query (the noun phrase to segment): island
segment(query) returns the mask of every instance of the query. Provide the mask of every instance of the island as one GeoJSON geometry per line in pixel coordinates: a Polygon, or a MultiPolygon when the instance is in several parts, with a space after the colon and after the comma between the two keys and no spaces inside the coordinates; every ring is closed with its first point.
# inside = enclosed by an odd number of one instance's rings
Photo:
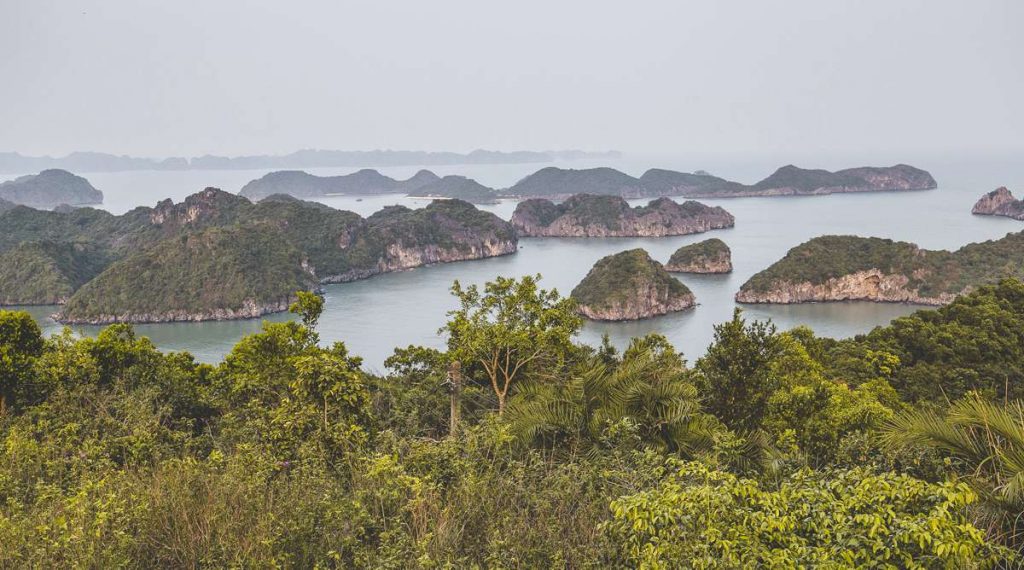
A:
{"type": "Polygon", "coordinates": [[[258,317],[269,313],[285,311],[294,300],[296,291],[316,290],[317,282],[300,251],[273,226],[253,224],[233,227],[212,227],[174,239],[164,240],[153,247],[116,262],[76,291],[67,301],[56,320],[71,324],[102,324],[118,322],[148,323],[162,322],[218,320],[258,317]]]}
{"type": "Polygon", "coordinates": [[[74,206],[99,204],[103,202],[103,193],[91,185],[87,179],[59,169],[48,169],[34,175],[26,175],[0,184],[0,199],[11,203],[40,208],[50,208],[63,204],[74,206]]]}
{"type": "Polygon", "coordinates": [[[437,200],[420,209],[392,206],[367,217],[287,196],[272,195],[257,203],[212,187],[176,203],[166,199],[152,208],[140,207],[119,216],[87,207],[57,212],[16,206],[0,216],[0,305],[66,304],[58,319],[71,323],[194,321],[253,317],[285,309],[296,290],[314,290],[322,283],[344,282],[435,263],[462,261],[515,253],[519,244],[512,224],[461,200],[437,200]]]}
{"type": "Polygon", "coordinates": [[[309,198],[333,195],[373,195],[395,193],[411,193],[426,185],[437,182],[440,177],[428,170],[421,170],[407,180],[397,180],[382,174],[375,169],[363,169],[350,174],[324,177],[314,175],[301,171],[278,171],[269,173],[258,179],[249,182],[240,190],[240,195],[255,201],[274,194],[284,194],[302,198],[309,198]]]}
{"type": "Polygon", "coordinates": [[[1024,278],[1024,232],[1009,234],[1001,239],[969,244],[955,251],[925,250],[912,243],[872,237],[844,236],[823,236],[812,239],[790,250],[784,258],[750,278],[735,296],[740,303],[796,303],[858,300],[909,303],[927,305],[943,305],[981,285],[993,283],[1007,277],[1024,278]]]}
{"type": "Polygon", "coordinates": [[[752,185],[729,181],[703,172],[686,173],[654,168],[637,178],[611,168],[571,169],[548,167],[526,177],[508,189],[501,191],[502,196],[520,198],[542,197],[553,199],[562,199],[577,193],[612,195],[628,198],[667,196],[678,196],[694,198],[716,198],[805,195],[819,195],[835,193],[926,190],[937,188],[936,180],[927,172],[904,163],[889,167],[859,167],[832,172],[825,170],[805,169],[789,165],[780,168],[768,177],[752,185]]]}
{"type": "Polygon", "coordinates": [[[682,246],[673,253],[665,267],[667,271],[674,272],[709,274],[730,273],[733,269],[731,259],[731,250],[725,242],[716,237],[696,243],[682,246]]]}
{"type": "Polygon", "coordinates": [[[637,320],[693,308],[695,304],[695,297],[685,285],[670,275],[660,263],[652,259],[645,250],[638,248],[607,256],[599,260],[580,283],[573,290],[570,296],[577,301],[579,313],[588,319],[607,321],[637,320]]]}
{"type": "Polygon", "coordinates": [[[1018,220],[1024,220],[1024,200],[1018,200],[1013,195],[1006,187],[1001,187],[988,193],[978,200],[972,209],[972,213],[978,215],[1006,216],[1018,220]]]}
{"type": "Polygon", "coordinates": [[[733,227],[735,223],[734,217],[721,207],[711,207],[691,200],[680,204],[668,198],[659,198],[644,206],[630,207],[626,200],[618,196],[586,194],[577,194],[559,204],[546,199],[530,199],[519,202],[511,220],[520,236],[527,237],[656,237],[691,234],[717,229],[733,227]]]}
{"type": "Polygon", "coordinates": [[[454,198],[477,204],[493,204],[498,202],[498,194],[494,189],[483,185],[472,179],[462,176],[451,175],[428,182],[410,193],[410,197],[417,198],[454,198]]]}

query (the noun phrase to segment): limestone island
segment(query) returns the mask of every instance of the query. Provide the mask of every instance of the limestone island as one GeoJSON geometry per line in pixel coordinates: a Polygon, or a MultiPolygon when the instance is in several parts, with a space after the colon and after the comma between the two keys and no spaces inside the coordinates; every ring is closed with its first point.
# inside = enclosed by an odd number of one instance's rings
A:
{"type": "Polygon", "coordinates": [[[853,236],[823,236],[812,239],[790,250],[784,258],[750,278],[735,296],[740,303],[796,303],[858,300],[936,305],[943,305],[981,285],[993,283],[1007,277],[1024,278],[1024,232],[1010,234],[1000,239],[967,245],[955,251],[925,250],[912,243],[853,236]]]}
{"type": "Polygon", "coordinates": [[[274,194],[283,194],[301,198],[313,198],[334,195],[373,195],[397,193],[409,194],[422,187],[440,180],[439,176],[428,170],[421,170],[407,180],[397,180],[382,174],[375,169],[363,169],[350,174],[337,176],[317,176],[301,171],[278,171],[269,173],[258,179],[248,182],[240,191],[241,196],[257,201],[274,194]]]}
{"type": "Polygon", "coordinates": [[[451,198],[463,200],[475,204],[490,204],[497,203],[498,196],[495,190],[467,177],[451,175],[426,183],[410,193],[410,197],[417,198],[451,198]]]}
{"type": "Polygon", "coordinates": [[[733,269],[731,261],[731,250],[725,242],[716,237],[696,243],[682,246],[673,253],[665,267],[667,271],[677,272],[707,274],[730,273],[733,269]]]}
{"type": "Polygon", "coordinates": [[[685,285],[670,275],[660,263],[652,259],[645,250],[637,248],[608,256],[599,260],[580,283],[571,291],[571,297],[577,301],[580,314],[589,319],[608,321],[636,320],[688,309],[695,307],[695,297],[685,285]]]}
{"type": "Polygon", "coordinates": [[[1001,187],[988,193],[978,200],[972,209],[972,214],[981,215],[1003,216],[1024,221],[1024,200],[1018,200],[1013,195],[1006,187],[1001,187]]]}
{"type": "Polygon", "coordinates": [[[515,253],[518,239],[512,224],[460,200],[436,201],[420,209],[392,206],[367,217],[286,196],[272,195],[257,203],[212,187],[176,203],[166,199],[153,208],[140,207],[119,216],[89,207],[57,212],[17,206],[0,214],[0,305],[66,304],[57,319],[67,323],[155,322],[215,320],[253,317],[286,309],[297,290],[316,290],[321,283],[343,282],[434,263],[468,260],[515,253]]]}
{"type": "Polygon", "coordinates": [[[612,195],[628,198],[679,196],[695,198],[717,198],[763,196],[814,195],[854,192],[905,191],[934,189],[938,186],[929,172],[904,164],[889,167],[859,167],[832,172],[825,170],[805,169],[789,165],[780,168],[770,176],[752,185],[747,185],[717,177],[701,171],[689,173],[653,168],[637,178],[611,168],[571,169],[548,167],[531,174],[500,194],[506,197],[526,198],[537,197],[559,199],[580,193],[612,195]]]}
{"type": "Polygon", "coordinates": [[[529,199],[519,203],[512,217],[512,223],[522,237],[653,237],[681,235],[705,232],[714,229],[734,227],[734,216],[720,207],[711,207],[691,200],[680,204],[668,198],[659,198],[644,206],[630,207],[626,200],[618,196],[585,194],[577,194],[559,204],[546,199],[529,199]]]}
{"type": "MultiPolygon", "coordinates": [[[[39,208],[51,208],[62,204],[76,206],[102,204],[104,194],[91,185],[88,180],[64,170],[50,169],[34,175],[26,175],[0,184],[0,200],[15,204],[39,208]]],[[[4,207],[0,204],[0,211],[4,211],[4,207]]]]}

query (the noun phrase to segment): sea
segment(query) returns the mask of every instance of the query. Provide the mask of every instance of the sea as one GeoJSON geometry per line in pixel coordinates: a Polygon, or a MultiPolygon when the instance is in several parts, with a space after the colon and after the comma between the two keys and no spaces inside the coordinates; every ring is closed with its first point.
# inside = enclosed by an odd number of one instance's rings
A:
{"type": "MultiPolygon", "coordinates": [[[[741,305],[734,302],[734,294],[749,277],[778,260],[791,248],[817,235],[873,236],[913,242],[928,249],[955,249],[968,243],[1000,238],[1008,233],[1024,230],[1024,222],[1003,218],[971,215],[971,206],[982,194],[1004,185],[1024,197],[1024,156],[998,153],[855,153],[792,156],[781,153],[743,154],[678,154],[668,153],[626,154],[620,159],[580,160],[556,163],[382,167],[377,170],[396,178],[406,178],[425,167],[440,175],[460,174],[496,188],[507,187],[541,167],[586,168],[606,165],[636,176],[653,167],[684,171],[705,170],[715,175],[751,184],[785,164],[830,170],[858,166],[885,166],[904,162],[930,171],[939,183],[936,190],[793,197],[701,199],[705,203],[724,207],[736,217],[735,228],[685,236],[657,238],[522,238],[518,253],[496,258],[435,265],[324,287],[325,306],[318,328],[323,344],[344,342],[352,353],[363,357],[366,370],[383,373],[383,363],[396,347],[415,345],[442,348],[446,341],[438,332],[456,303],[450,292],[453,281],[480,285],[498,276],[542,275],[541,285],[567,295],[600,257],[640,246],[664,263],[679,246],[718,236],[732,248],[734,272],[724,275],[675,274],[695,293],[698,304],[694,310],[632,322],[612,323],[586,322],[577,340],[597,345],[606,334],[614,345],[625,346],[631,338],[655,332],[665,335],[690,361],[698,358],[712,341],[715,325],[729,319],[738,306],[748,320],[771,320],[781,330],[807,324],[820,335],[841,338],[859,334],[925,307],[903,304],[851,302],[786,305],[741,305]]],[[[233,193],[270,170],[138,171],[81,174],[105,194],[103,208],[117,214],[170,197],[177,201],[210,185],[233,193]]],[[[263,321],[282,321],[291,317],[285,313],[252,320],[135,325],[137,333],[148,337],[162,350],[189,352],[202,362],[219,362],[243,336],[260,331],[263,321]]],[[[400,195],[323,197],[320,202],[365,216],[393,203],[419,209],[429,202],[400,195]]],[[[50,318],[58,306],[21,307],[35,317],[48,335],[63,328],[50,318]]],[[[509,220],[517,204],[513,200],[481,207],[509,220]]],[[[346,174],[358,168],[306,169],[316,175],[346,174]]],[[[74,326],[74,332],[94,336],[101,327],[74,326]]],[[[0,175],[1,182],[21,174],[0,175]]],[[[631,200],[636,206],[648,200],[631,200]]]]}

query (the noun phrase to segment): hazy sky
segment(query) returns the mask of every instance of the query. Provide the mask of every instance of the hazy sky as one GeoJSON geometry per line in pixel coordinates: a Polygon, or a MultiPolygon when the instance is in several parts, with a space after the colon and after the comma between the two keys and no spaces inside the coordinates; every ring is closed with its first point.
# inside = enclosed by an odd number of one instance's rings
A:
{"type": "Polygon", "coordinates": [[[288,152],[299,148],[469,150],[477,147],[506,150],[563,148],[620,149],[629,152],[862,152],[868,149],[927,151],[1024,151],[1024,0],[674,1],[384,1],[0,0],[0,150],[42,155],[91,150],[149,156],[288,152]]]}

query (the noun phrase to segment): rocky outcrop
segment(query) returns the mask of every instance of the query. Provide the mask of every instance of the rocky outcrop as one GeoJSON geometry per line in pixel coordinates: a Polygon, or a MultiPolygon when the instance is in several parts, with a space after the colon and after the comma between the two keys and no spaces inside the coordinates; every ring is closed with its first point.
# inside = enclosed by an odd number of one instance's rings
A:
{"type": "Polygon", "coordinates": [[[251,181],[241,189],[240,195],[253,200],[259,200],[274,194],[285,194],[301,198],[311,198],[332,195],[372,195],[392,193],[411,193],[422,187],[440,180],[435,174],[427,170],[421,170],[407,180],[396,180],[372,169],[364,169],[347,175],[322,177],[313,175],[302,171],[278,171],[269,173],[259,179],[251,181]]]}
{"type": "Polygon", "coordinates": [[[917,288],[910,287],[910,277],[898,274],[887,274],[877,268],[829,279],[823,283],[800,282],[792,283],[787,281],[776,282],[770,290],[760,291],[749,289],[743,289],[735,295],[736,302],[747,303],[773,303],[788,304],[814,302],[849,301],[853,300],[883,302],[907,303],[927,305],[943,305],[949,303],[957,296],[953,293],[941,293],[935,296],[928,296],[920,294],[917,288]]]}
{"type": "Polygon", "coordinates": [[[665,267],[669,272],[681,272],[706,274],[727,273],[732,272],[731,251],[727,244],[719,239],[714,238],[681,247],[674,252],[665,267]]]}
{"type": "Polygon", "coordinates": [[[577,194],[559,204],[543,199],[530,199],[519,203],[512,218],[512,222],[520,236],[539,237],[657,237],[690,234],[734,226],[735,221],[733,216],[720,207],[710,207],[694,201],[688,201],[681,204],[667,198],[660,198],[651,202],[646,206],[631,208],[624,198],[616,196],[577,194]]]}
{"type": "Polygon", "coordinates": [[[790,250],[784,258],[749,279],[736,295],[736,301],[752,303],[794,303],[859,300],[939,305],[951,302],[955,297],[981,285],[994,283],[1004,278],[1024,278],[1024,232],[1010,234],[1000,239],[967,245],[955,251],[921,249],[915,244],[884,239],[852,236],[824,236],[813,239],[790,250]]]}
{"type": "Polygon", "coordinates": [[[1019,220],[1024,220],[1024,201],[1016,199],[1010,191],[1005,187],[1001,187],[988,193],[976,202],[972,209],[972,213],[978,215],[989,215],[1010,217],[1019,220]]]}
{"type": "Polygon", "coordinates": [[[65,324],[92,325],[104,325],[116,323],[132,323],[136,324],[155,323],[218,321],[257,318],[270,314],[287,311],[289,307],[298,297],[291,296],[268,302],[251,299],[244,299],[239,306],[234,308],[223,308],[195,311],[181,309],[155,312],[124,312],[117,314],[100,314],[84,317],[69,317],[60,312],[51,316],[55,319],[65,324]]]}
{"type": "Polygon", "coordinates": [[[387,272],[404,270],[435,263],[471,260],[510,254],[518,250],[518,238],[511,224],[488,212],[479,210],[469,203],[459,200],[436,200],[425,208],[415,210],[399,206],[388,207],[366,219],[365,224],[354,231],[350,243],[341,253],[339,269],[326,273],[316,269],[323,283],[347,282],[387,272]]]}
{"type": "Polygon", "coordinates": [[[613,321],[636,320],[688,309],[695,306],[695,297],[686,286],[671,276],[659,262],[653,260],[644,249],[634,249],[605,257],[598,261],[583,280],[572,290],[571,297],[577,301],[579,313],[588,319],[613,321]]]}
{"type": "Polygon", "coordinates": [[[43,171],[38,174],[24,176],[0,184],[0,199],[13,203],[38,208],[51,208],[60,204],[65,204],[73,206],[99,204],[103,202],[103,194],[95,188],[84,178],[63,170],[52,169],[43,171]]]}

